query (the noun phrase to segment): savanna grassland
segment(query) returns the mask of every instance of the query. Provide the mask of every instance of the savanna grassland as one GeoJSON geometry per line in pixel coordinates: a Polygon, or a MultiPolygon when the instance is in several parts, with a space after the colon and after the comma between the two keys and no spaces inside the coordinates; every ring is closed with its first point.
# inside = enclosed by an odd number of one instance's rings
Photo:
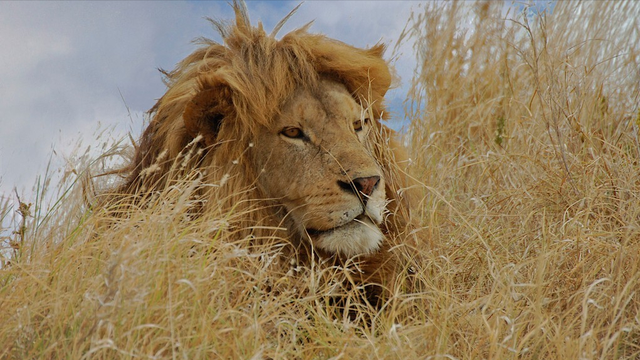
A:
{"type": "Polygon", "coordinates": [[[326,295],[342,291],[323,268],[283,263],[276,238],[262,247],[246,247],[246,241],[229,240],[243,213],[226,212],[193,219],[189,211],[194,182],[188,180],[164,191],[150,206],[138,209],[125,219],[111,219],[106,211],[90,207],[92,188],[108,188],[114,177],[87,177],[107,170],[130,154],[130,147],[117,143],[105,147],[103,156],[82,159],[58,185],[43,181],[31,197],[22,196],[20,205],[0,204],[4,235],[0,276],[0,359],[56,358],[87,359],[138,358],[356,359],[373,358],[422,359],[640,359],[640,24],[640,2],[557,2],[549,14],[517,5],[507,12],[502,3],[428,3],[414,12],[400,41],[414,41],[418,67],[406,104],[407,130],[404,135],[412,159],[410,169],[422,198],[414,212],[420,244],[411,250],[411,271],[401,273],[391,299],[379,310],[345,300],[353,316],[343,316],[326,295]],[[44,206],[45,192],[57,194],[51,206],[44,206]]]}

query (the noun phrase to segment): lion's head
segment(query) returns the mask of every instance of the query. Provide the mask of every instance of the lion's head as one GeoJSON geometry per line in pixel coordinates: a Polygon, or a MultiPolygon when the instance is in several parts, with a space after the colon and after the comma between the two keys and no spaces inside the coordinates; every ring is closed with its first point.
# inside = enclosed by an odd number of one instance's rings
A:
{"type": "Polygon", "coordinates": [[[306,27],[292,32],[277,40],[274,35],[267,35],[261,26],[251,27],[243,4],[235,2],[236,20],[234,24],[215,23],[225,41],[223,45],[204,39],[204,45],[180,63],[175,70],[167,74],[167,91],[151,111],[152,119],[138,146],[128,179],[121,192],[130,194],[152,191],[168,184],[188,171],[199,171],[203,177],[204,209],[246,209],[248,229],[264,229],[266,224],[288,229],[286,236],[299,242],[306,242],[322,252],[350,257],[374,253],[380,249],[387,236],[401,227],[406,216],[404,201],[399,194],[403,186],[392,132],[379,122],[387,116],[383,101],[392,79],[388,65],[383,59],[384,45],[377,45],[369,49],[359,49],[321,35],[309,34],[306,27]],[[185,157],[185,148],[199,149],[185,157]],[[184,165],[175,167],[178,158],[184,165]]]}

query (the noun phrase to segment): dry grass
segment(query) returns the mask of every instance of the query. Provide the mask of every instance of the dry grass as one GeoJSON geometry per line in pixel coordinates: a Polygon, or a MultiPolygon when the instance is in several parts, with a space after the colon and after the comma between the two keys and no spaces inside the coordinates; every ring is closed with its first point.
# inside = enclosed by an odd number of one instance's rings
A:
{"type": "MultiPolygon", "coordinates": [[[[421,259],[412,286],[397,287],[395,296],[379,313],[346,300],[365,321],[352,321],[335,312],[327,295],[341,291],[331,279],[342,270],[279,264],[277,239],[261,248],[248,248],[247,241],[227,242],[243,214],[214,214],[208,219],[189,219],[190,193],[197,178],[166,191],[150,208],[142,209],[108,227],[106,211],[89,212],[83,206],[81,186],[73,186],[47,214],[36,200],[24,225],[18,215],[11,241],[0,276],[0,358],[433,358],[632,359],[640,357],[640,153],[639,134],[640,63],[639,4],[632,2],[557,3],[552,15],[509,15],[506,21],[501,4],[431,4],[409,21],[406,36],[415,39],[420,64],[408,106],[413,170],[425,197],[418,212],[429,240],[415,257],[421,259]]],[[[8,205],[1,205],[3,223],[11,215],[8,205]]]]}

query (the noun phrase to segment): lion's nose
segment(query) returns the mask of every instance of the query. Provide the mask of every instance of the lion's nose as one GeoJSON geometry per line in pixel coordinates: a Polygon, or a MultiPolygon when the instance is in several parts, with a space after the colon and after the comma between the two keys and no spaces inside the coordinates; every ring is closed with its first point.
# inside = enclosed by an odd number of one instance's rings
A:
{"type": "Polygon", "coordinates": [[[339,181],[340,188],[341,187],[346,190],[352,191],[361,198],[366,205],[367,198],[371,196],[373,192],[376,188],[380,181],[380,176],[372,176],[370,177],[363,177],[354,179],[350,182],[345,182],[339,181]]]}
{"type": "Polygon", "coordinates": [[[358,178],[354,179],[353,182],[358,191],[368,197],[371,195],[379,183],[381,177],[377,176],[368,177],[358,178]]]}

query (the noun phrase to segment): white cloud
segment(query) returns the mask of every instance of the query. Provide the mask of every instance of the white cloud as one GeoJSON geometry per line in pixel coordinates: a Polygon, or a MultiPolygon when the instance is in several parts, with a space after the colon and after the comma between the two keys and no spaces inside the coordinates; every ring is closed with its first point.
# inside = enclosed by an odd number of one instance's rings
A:
{"type": "MultiPolygon", "coordinates": [[[[141,128],[141,113],[149,109],[165,90],[156,68],[170,68],[195,48],[189,41],[200,36],[215,37],[214,31],[204,17],[229,19],[233,13],[225,2],[0,2],[0,87],[0,196],[9,196],[14,186],[28,194],[37,174],[42,173],[54,148],[58,155],[53,157],[54,168],[64,163],[63,154],[68,153],[79,137],[89,144],[99,121],[105,127],[114,126],[124,136],[129,129],[135,130],[133,136],[137,137],[141,128]],[[128,116],[127,105],[135,115],[132,124],[128,116]]],[[[304,3],[298,12],[283,29],[281,34],[315,19],[312,30],[357,46],[370,46],[382,40],[392,48],[416,2],[348,1],[338,2],[310,1],[304,3]]],[[[298,2],[264,2],[247,3],[253,23],[262,20],[268,31],[298,2]]],[[[403,47],[404,52],[397,64],[404,86],[389,96],[402,100],[415,66],[410,44],[403,47]]]]}

